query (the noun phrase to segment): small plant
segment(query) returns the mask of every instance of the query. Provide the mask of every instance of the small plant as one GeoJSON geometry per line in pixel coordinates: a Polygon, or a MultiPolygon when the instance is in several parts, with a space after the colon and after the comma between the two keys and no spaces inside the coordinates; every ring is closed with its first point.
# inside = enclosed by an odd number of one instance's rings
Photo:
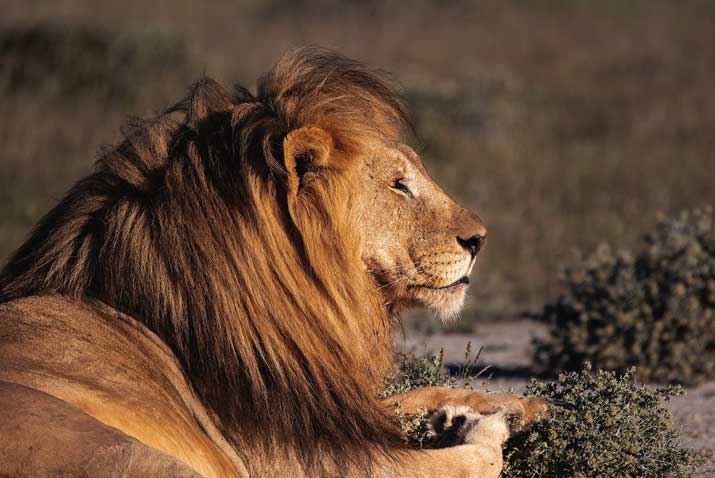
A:
{"type": "Polygon", "coordinates": [[[405,393],[418,388],[434,386],[471,388],[471,379],[480,376],[487,368],[479,370],[475,369],[482,349],[473,354],[471,342],[468,342],[465,350],[464,361],[455,373],[448,373],[444,367],[444,354],[442,349],[438,354],[426,354],[420,357],[413,354],[397,354],[397,358],[394,372],[387,378],[384,390],[381,397],[385,398],[395,395],[405,393]]]}
{"type": "Polygon", "coordinates": [[[635,257],[625,253],[615,255],[607,248],[600,248],[593,256],[565,271],[566,292],[555,302],[544,307],[540,318],[550,325],[550,336],[535,343],[534,367],[541,372],[550,374],[580,369],[586,361],[593,362],[593,367],[623,372],[636,365],[640,379],[663,383],[695,384],[715,376],[715,236],[712,207],[701,210],[685,211],[677,217],[659,222],[654,233],[646,237],[644,249],[635,257]]]}
{"type": "Polygon", "coordinates": [[[408,392],[417,388],[432,386],[451,386],[449,378],[442,369],[443,363],[443,352],[441,349],[438,355],[427,355],[419,357],[413,354],[398,354],[395,371],[387,379],[385,388],[383,394],[383,398],[408,392]]]}
{"type": "Polygon", "coordinates": [[[401,429],[405,442],[417,448],[422,448],[430,443],[432,437],[430,433],[429,424],[430,415],[425,409],[418,409],[416,413],[406,413],[402,411],[398,403],[394,411],[394,416],[401,429]]]}
{"type": "Polygon", "coordinates": [[[632,370],[619,377],[615,373],[603,371],[592,372],[589,364],[582,371],[562,374],[557,382],[547,383],[532,382],[527,389],[527,395],[546,397],[569,406],[558,408],[550,419],[534,424],[531,429],[510,439],[505,448],[505,467],[501,477],[508,478],[574,477],[579,478],[644,478],[687,477],[702,460],[694,451],[679,447],[677,434],[670,412],[662,406],[663,402],[683,393],[679,387],[657,389],[636,385],[632,370]]]}

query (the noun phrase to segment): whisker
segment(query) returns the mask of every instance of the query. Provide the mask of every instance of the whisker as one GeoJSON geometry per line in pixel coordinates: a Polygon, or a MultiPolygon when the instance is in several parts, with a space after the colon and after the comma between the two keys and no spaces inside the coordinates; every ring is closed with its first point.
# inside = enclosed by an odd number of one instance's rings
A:
{"type": "Polygon", "coordinates": [[[413,266],[409,272],[403,274],[395,280],[378,287],[378,290],[384,289],[384,288],[392,286],[401,282],[412,278],[419,273],[423,272],[422,267],[422,262],[416,262],[413,266]]]}

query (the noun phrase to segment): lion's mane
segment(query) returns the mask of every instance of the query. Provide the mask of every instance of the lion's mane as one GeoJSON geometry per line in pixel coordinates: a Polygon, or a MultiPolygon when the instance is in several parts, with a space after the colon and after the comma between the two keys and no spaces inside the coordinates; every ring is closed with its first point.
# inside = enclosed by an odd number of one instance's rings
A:
{"type": "Polygon", "coordinates": [[[283,140],[289,132],[306,125],[319,127],[331,134],[335,149],[348,159],[372,140],[398,140],[409,127],[403,105],[376,72],[330,52],[309,47],[288,54],[258,82],[256,95],[239,86],[232,95],[208,78],[193,86],[187,98],[159,117],[135,123],[124,131],[125,141],[100,155],[94,172],[78,182],[40,222],[0,274],[0,302],[32,295],[57,293],[81,300],[99,300],[140,320],[174,349],[202,401],[217,415],[220,428],[241,449],[291,450],[309,467],[325,452],[338,463],[349,461],[364,465],[377,453],[393,448],[399,437],[374,395],[390,362],[390,318],[359,258],[359,238],[349,221],[350,191],[354,188],[337,169],[309,187],[292,207],[286,195],[288,175],[283,162],[283,140]]]}

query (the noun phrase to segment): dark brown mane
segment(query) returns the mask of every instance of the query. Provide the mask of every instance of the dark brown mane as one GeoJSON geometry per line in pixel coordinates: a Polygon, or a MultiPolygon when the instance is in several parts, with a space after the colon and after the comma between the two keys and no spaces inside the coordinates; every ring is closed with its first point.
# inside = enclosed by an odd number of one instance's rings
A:
{"type": "Polygon", "coordinates": [[[224,432],[243,448],[272,447],[273,452],[294,451],[308,467],[322,451],[339,463],[368,464],[374,454],[392,447],[397,439],[395,429],[375,399],[375,389],[390,361],[389,318],[360,262],[357,240],[349,222],[348,198],[351,185],[336,175],[314,190],[307,209],[288,212],[282,141],[291,130],[307,125],[317,126],[332,134],[337,149],[349,156],[373,139],[396,140],[409,128],[403,105],[374,71],[330,52],[311,48],[288,53],[258,84],[255,96],[240,86],[233,97],[209,78],[195,84],[188,97],[162,116],[130,127],[123,142],[99,158],[94,172],[78,182],[42,220],[0,273],[0,302],[33,295],[57,293],[75,298],[99,300],[142,321],[174,348],[202,400],[218,415],[224,432]]]}

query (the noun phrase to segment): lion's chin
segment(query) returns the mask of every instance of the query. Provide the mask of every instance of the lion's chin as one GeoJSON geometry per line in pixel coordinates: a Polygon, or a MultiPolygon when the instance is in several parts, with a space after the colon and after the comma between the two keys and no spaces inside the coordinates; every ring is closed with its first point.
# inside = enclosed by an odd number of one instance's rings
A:
{"type": "Polygon", "coordinates": [[[448,324],[456,321],[459,317],[464,305],[467,286],[458,286],[457,288],[441,291],[430,291],[429,295],[424,302],[427,307],[441,320],[443,324],[448,324]]]}

